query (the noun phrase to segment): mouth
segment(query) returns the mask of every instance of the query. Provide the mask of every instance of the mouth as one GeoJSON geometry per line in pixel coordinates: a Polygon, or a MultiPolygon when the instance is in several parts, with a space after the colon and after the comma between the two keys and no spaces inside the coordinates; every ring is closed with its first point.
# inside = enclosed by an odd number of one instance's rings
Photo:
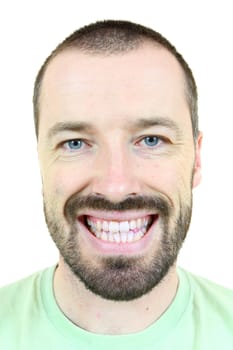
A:
{"type": "Polygon", "coordinates": [[[113,220],[98,218],[94,216],[88,215],[84,215],[81,217],[79,219],[89,232],[96,238],[100,241],[112,243],[122,244],[127,243],[133,243],[142,239],[147,233],[150,229],[153,224],[157,221],[159,216],[157,213],[153,215],[148,215],[132,219],[126,220],[113,220]]]}

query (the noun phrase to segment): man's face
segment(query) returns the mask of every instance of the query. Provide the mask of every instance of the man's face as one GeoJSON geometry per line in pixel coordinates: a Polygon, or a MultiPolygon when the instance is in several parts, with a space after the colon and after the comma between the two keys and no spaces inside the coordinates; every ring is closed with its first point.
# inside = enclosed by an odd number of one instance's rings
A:
{"type": "Polygon", "coordinates": [[[120,300],[131,300],[148,292],[162,280],[176,260],[178,252],[187,232],[191,216],[192,198],[192,187],[199,183],[200,152],[201,136],[194,145],[189,109],[186,101],[184,77],[181,68],[172,55],[165,50],[148,44],[127,53],[107,56],[84,54],[74,50],[61,53],[52,62],[48,68],[43,82],[41,99],[38,146],[43,185],[45,215],[49,230],[60,252],[61,258],[60,263],[65,264],[93,292],[107,299],[120,300]]]}

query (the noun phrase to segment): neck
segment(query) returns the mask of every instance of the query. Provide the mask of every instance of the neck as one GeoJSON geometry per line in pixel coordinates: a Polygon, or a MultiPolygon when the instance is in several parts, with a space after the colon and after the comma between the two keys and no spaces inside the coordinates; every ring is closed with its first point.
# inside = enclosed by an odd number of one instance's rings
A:
{"type": "Polygon", "coordinates": [[[75,324],[81,328],[94,333],[105,334],[127,334],[141,331],[149,326],[157,320],[165,311],[170,305],[176,294],[178,283],[178,278],[175,265],[171,268],[165,278],[149,293],[133,301],[119,302],[104,299],[86,289],[82,282],[77,278],[73,274],[64,262],[61,259],[59,265],[55,273],[54,284],[54,289],[56,301],[66,317],[70,319],[75,324]]]}

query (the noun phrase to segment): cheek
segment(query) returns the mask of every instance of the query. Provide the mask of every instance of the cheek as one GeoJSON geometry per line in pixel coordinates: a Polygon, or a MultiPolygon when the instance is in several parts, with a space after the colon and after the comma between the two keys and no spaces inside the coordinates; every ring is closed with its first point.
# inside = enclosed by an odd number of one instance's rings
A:
{"type": "Polygon", "coordinates": [[[144,169],[148,168],[148,171],[144,171],[143,175],[146,180],[147,184],[155,190],[157,190],[163,193],[173,201],[181,195],[185,195],[185,193],[189,193],[191,188],[192,168],[191,164],[186,160],[186,162],[182,161],[182,159],[172,159],[168,160],[161,160],[157,162],[151,162],[149,167],[145,165],[144,169]]]}
{"type": "Polygon", "coordinates": [[[65,165],[55,166],[45,173],[43,179],[43,189],[46,194],[52,197],[60,198],[66,200],[70,196],[76,192],[81,191],[83,187],[85,187],[87,176],[85,176],[83,171],[80,169],[71,165],[65,165]]]}

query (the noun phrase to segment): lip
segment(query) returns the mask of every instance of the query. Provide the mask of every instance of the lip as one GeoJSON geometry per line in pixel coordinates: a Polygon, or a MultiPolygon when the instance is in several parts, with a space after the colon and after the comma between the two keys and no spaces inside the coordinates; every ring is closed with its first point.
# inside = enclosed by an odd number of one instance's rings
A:
{"type": "MultiPolygon", "coordinates": [[[[144,217],[149,215],[153,215],[153,220],[152,224],[149,229],[143,237],[139,240],[132,242],[128,243],[119,242],[121,243],[114,242],[104,241],[98,238],[91,233],[86,226],[83,219],[77,219],[77,224],[79,227],[79,233],[80,237],[84,243],[88,245],[89,252],[94,250],[94,253],[102,256],[123,255],[138,255],[142,254],[150,245],[150,243],[154,237],[155,234],[158,235],[158,229],[159,215],[156,213],[150,214],[147,212],[141,212],[140,210],[140,215],[131,212],[131,216],[126,212],[117,214],[112,212],[107,215],[106,216],[106,212],[102,213],[98,212],[98,213],[89,211],[91,212],[85,213],[85,217],[87,215],[93,216],[100,219],[124,221],[125,220],[132,220],[138,218],[144,217]]],[[[84,215],[81,216],[84,218],[84,215]]]]}

